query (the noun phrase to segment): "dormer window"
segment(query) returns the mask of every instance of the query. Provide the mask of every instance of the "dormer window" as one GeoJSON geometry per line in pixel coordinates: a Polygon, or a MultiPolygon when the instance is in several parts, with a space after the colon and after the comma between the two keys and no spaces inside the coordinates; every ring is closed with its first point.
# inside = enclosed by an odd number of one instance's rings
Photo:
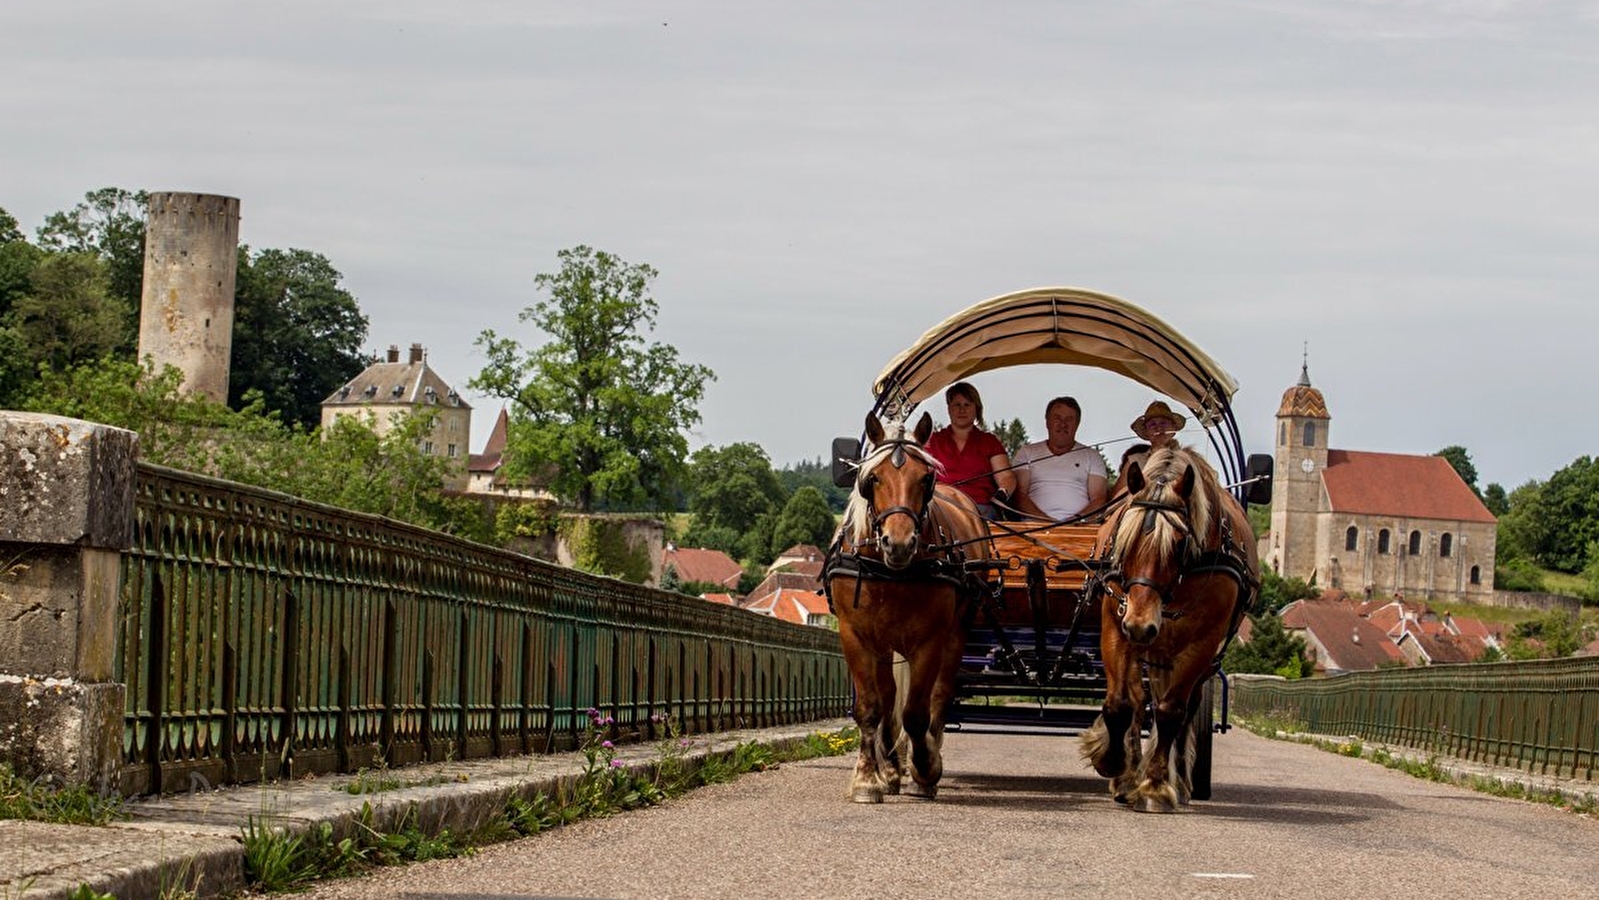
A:
{"type": "Polygon", "coordinates": [[[430,385],[424,388],[425,401],[430,404],[437,404],[438,400],[436,389],[430,385]]]}
{"type": "Polygon", "coordinates": [[[460,397],[457,391],[451,389],[447,395],[447,400],[451,406],[458,406],[460,402],[460,397]]]}
{"type": "Polygon", "coordinates": [[[375,398],[377,392],[377,388],[375,384],[371,385],[368,385],[363,392],[363,395],[368,398],[375,398]]]}
{"type": "Polygon", "coordinates": [[[392,397],[396,398],[400,398],[403,392],[403,385],[396,385],[392,388],[391,393],[392,397]]]}
{"type": "Polygon", "coordinates": [[[342,400],[347,399],[350,393],[351,389],[349,385],[345,385],[340,390],[338,394],[339,399],[342,400]]]}

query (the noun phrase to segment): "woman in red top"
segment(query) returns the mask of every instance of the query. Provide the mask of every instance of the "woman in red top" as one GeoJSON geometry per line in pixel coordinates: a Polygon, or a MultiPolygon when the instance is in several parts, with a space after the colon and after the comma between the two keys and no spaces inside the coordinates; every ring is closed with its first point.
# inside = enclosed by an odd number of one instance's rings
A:
{"type": "Polygon", "coordinates": [[[945,394],[950,425],[931,434],[925,447],[943,466],[937,480],[956,487],[972,498],[984,518],[995,519],[994,497],[998,490],[1007,498],[1014,492],[1016,484],[1007,453],[998,438],[984,429],[983,407],[979,392],[968,382],[958,382],[949,387],[945,394]]]}

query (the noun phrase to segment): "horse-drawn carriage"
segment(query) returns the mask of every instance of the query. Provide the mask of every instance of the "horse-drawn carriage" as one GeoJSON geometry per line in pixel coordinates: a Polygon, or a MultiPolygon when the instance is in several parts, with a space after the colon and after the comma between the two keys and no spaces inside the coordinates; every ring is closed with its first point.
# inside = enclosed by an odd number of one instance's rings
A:
{"type": "Polygon", "coordinates": [[[1214,673],[1258,587],[1258,567],[1243,505],[1270,500],[1271,456],[1246,457],[1230,402],[1237,385],[1213,360],[1160,319],[1124,301],[1081,289],[1051,288],[1013,293],[977,304],[936,326],[890,362],[876,379],[865,441],[841,437],[833,445],[834,482],[854,489],[838,541],[831,548],[824,577],[856,683],[856,716],[862,727],[862,756],[852,787],[853,799],[870,803],[898,790],[900,725],[909,744],[910,794],[933,797],[941,769],[941,729],[1057,731],[1084,735],[1084,755],[1111,781],[1115,798],[1140,809],[1163,810],[1210,795],[1211,732],[1225,728],[1225,690],[1220,723],[1214,723],[1214,673]],[[931,429],[930,416],[908,425],[913,410],[954,383],[990,370],[1045,363],[1096,367],[1131,379],[1188,408],[1203,428],[1215,465],[1190,449],[1159,452],[1120,478],[1125,490],[1106,507],[1058,522],[984,521],[960,491],[934,483],[935,461],[921,448],[931,429]],[[1148,765],[1138,735],[1151,724],[1148,765]],[[895,685],[891,654],[904,659],[895,685]]]}

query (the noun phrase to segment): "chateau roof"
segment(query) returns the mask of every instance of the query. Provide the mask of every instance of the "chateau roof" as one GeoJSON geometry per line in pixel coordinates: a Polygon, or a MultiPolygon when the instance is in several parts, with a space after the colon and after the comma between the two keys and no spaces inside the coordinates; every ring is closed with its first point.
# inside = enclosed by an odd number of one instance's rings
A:
{"type": "Polygon", "coordinates": [[[375,362],[322,401],[322,405],[341,407],[366,406],[385,407],[441,404],[463,409],[472,408],[442,378],[427,365],[421,345],[413,343],[407,363],[398,361],[398,347],[390,347],[387,362],[375,362]]]}
{"type": "Polygon", "coordinates": [[[1333,512],[1493,524],[1495,519],[1444,457],[1329,449],[1322,480],[1333,512]]]}
{"type": "Polygon", "coordinates": [[[469,455],[468,470],[475,472],[495,472],[501,464],[507,440],[508,418],[506,410],[502,408],[490,433],[482,453],[469,455]]]}

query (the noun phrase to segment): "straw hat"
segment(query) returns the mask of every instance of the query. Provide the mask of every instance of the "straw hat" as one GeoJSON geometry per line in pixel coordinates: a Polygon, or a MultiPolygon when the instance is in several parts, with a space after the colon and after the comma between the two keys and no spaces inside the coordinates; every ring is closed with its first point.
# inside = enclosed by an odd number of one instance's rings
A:
{"type": "Polygon", "coordinates": [[[1181,431],[1186,423],[1186,418],[1174,412],[1164,401],[1155,401],[1148,406],[1145,412],[1131,423],[1131,430],[1139,437],[1147,441],[1150,437],[1145,430],[1146,423],[1150,419],[1164,418],[1170,420],[1173,424],[1173,431],[1181,431]]]}

